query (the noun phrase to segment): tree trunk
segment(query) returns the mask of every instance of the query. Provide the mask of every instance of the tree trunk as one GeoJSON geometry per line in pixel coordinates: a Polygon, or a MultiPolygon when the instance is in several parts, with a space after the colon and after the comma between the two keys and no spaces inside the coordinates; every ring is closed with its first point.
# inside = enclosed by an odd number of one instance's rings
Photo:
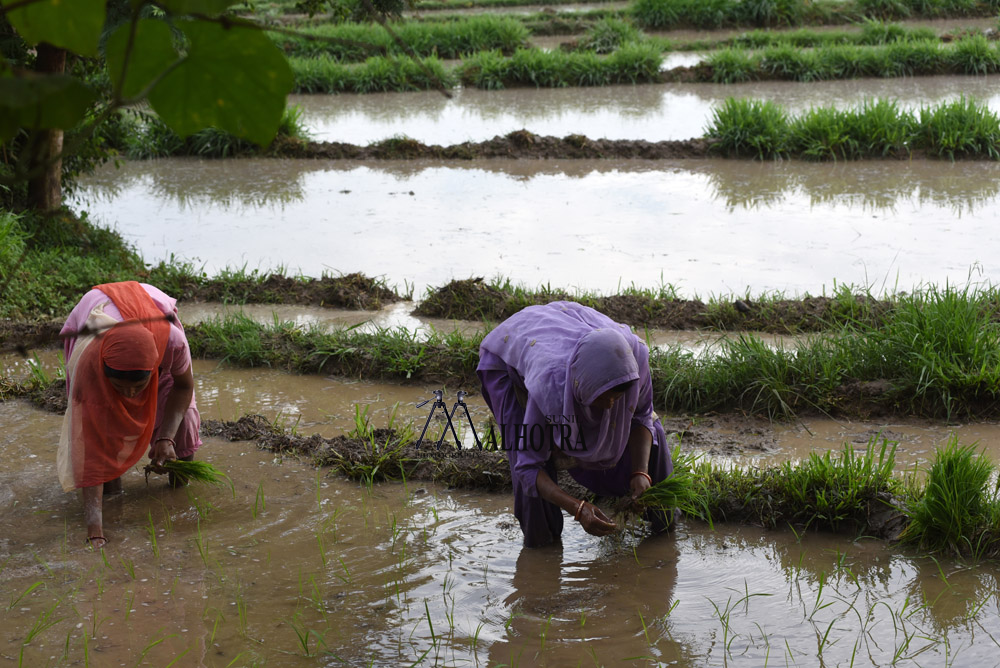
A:
{"type": "MultiPolygon", "coordinates": [[[[61,154],[63,146],[64,131],[60,129],[48,129],[39,131],[34,144],[36,150],[30,164],[31,176],[28,183],[28,207],[39,211],[50,212],[61,207],[61,181],[62,159],[51,159],[61,154]]],[[[46,43],[40,43],[37,48],[37,56],[35,70],[41,74],[64,74],[66,61],[66,50],[52,46],[46,43]]]]}

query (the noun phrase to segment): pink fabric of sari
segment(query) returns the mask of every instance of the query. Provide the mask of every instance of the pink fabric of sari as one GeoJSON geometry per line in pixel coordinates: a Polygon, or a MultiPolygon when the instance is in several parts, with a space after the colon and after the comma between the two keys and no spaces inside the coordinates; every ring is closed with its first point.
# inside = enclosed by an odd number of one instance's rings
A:
{"type": "MultiPolygon", "coordinates": [[[[175,451],[178,457],[186,457],[194,454],[202,443],[199,433],[200,425],[200,415],[193,395],[177,435],[159,434],[167,398],[173,386],[174,376],[185,373],[191,367],[191,354],[181,321],[177,316],[176,301],[154,286],[142,283],[141,286],[153,301],[159,311],[165,315],[173,317],[166,348],[159,370],[157,408],[153,439],[163,436],[176,439],[175,451]]],[[[98,305],[105,304],[103,313],[120,322],[124,319],[110,297],[100,290],[95,288],[85,294],[71,312],[61,331],[63,335],[82,330],[90,314],[98,305]]],[[[77,339],[71,336],[64,341],[65,360],[69,361],[77,339]]]]}

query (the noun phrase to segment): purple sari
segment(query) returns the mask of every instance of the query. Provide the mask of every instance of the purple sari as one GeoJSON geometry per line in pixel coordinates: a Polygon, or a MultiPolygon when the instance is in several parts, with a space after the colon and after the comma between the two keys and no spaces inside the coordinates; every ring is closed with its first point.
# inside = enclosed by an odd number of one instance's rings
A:
{"type": "Polygon", "coordinates": [[[521,524],[526,546],[543,545],[559,538],[562,527],[561,509],[539,497],[535,482],[539,471],[544,470],[555,480],[557,458],[570,464],[568,471],[583,486],[601,495],[624,495],[630,493],[631,461],[627,446],[631,430],[644,427],[653,436],[648,471],[655,483],[673,472],[663,428],[652,409],[652,390],[647,347],[629,328],[588,307],[570,302],[554,302],[547,305],[529,307],[508,318],[482,340],[477,371],[483,386],[483,396],[500,425],[511,468],[515,498],[515,513],[521,524]],[[634,381],[610,410],[595,409],[589,405],[606,391],[627,381],[634,381]]]}

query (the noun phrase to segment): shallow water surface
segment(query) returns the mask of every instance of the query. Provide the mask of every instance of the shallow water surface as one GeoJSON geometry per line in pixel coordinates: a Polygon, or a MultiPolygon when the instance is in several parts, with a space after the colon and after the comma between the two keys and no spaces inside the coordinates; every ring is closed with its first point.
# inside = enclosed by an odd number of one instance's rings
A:
{"type": "Polygon", "coordinates": [[[78,501],[57,489],[51,459],[60,419],[11,401],[1,405],[0,459],[0,579],[4,593],[4,656],[27,665],[208,665],[449,665],[675,665],[684,666],[845,665],[996,665],[994,639],[1000,632],[997,568],[992,563],[973,567],[915,557],[879,542],[808,533],[798,543],[792,533],[682,523],[675,535],[639,541],[627,534],[618,541],[589,537],[570,520],[559,548],[522,551],[508,496],[450,491],[427,485],[378,484],[370,490],[243,444],[208,440],[199,455],[230,473],[236,490],[197,487],[172,491],[154,476],[147,485],[138,471],[125,475],[125,495],[106,500],[105,530],[111,542],[102,554],[85,550],[78,501]]]}
{"type": "MultiPolygon", "coordinates": [[[[345,142],[363,145],[402,134],[428,144],[450,145],[468,141],[480,141],[522,129],[541,135],[564,136],[577,133],[592,138],[647,140],[685,140],[702,136],[712,120],[714,110],[730,97],[766,98],[778,101],[793,115],[818,106],[848,108],[860,105],[865,99],[882,97],[896,100],[902,108],[915,109],[965,96],[977,99],[995,112],[1000,111],[999,77],[936,76],[886,79],[865,79],[803,83],[771,81],[740,84],[675,84],[543,89],[524,88],[496,91],[458,89],[450,100],[437,92],[392,93],[359,95],[293,95],[288,102],[302,106],[304,124],[315,140],[345,142]]],[[[671,54],[668,67],[694,64],[702,57],[690,54],[671,54]]]]}
{"type": "Polygon", "coordinates": [[[685,296],[772,291],[816,294],[832,289],[834,280],[884,290],[906,290],[925,282],[965,283],[974,264],[988,277],[998,275],[997,220],[1000,166],[990,162],[899,161],[826,164],[701,160],[679,161],[484,161],[455,165],[421,162],[367,164],[257,159],[220,161],[175,159],[127,163],[119,170],[110,167],[82,180],[75,202],[100,223],[117,227],[151,262],[163,258],[190,259],[212,273],[226,267],[268,268],[282,266],[290,273],[359,272],[382,277],[399,288],[414,283],[416,293],[459,277],[504,275],[520,283],[613,293],[631,285],[648,287],[670,282],[685,296]]]}

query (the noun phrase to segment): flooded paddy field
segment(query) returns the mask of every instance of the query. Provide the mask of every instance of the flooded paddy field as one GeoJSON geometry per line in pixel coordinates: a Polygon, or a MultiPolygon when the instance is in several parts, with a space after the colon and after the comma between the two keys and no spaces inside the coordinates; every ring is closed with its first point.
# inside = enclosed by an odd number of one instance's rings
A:
{"type": "Polygon", "coordinates": [[[401,288],[412,283],[418,297],[427,285],[441,285],[454,278],[501,275],[526,284],[611,292],[623,286],[672,284],[688,295],[769,291],[818,294],[835,281],[887,290],[906,290],[926,282],[964,282],[975,264],[988,276],[996,275],[997,165],[991,162],[897,161],[827,164],[703,160],[651,162],[633,161],[479,161],[472,163],[379,162],[367,164],[257,159],[223,161],[169,160],[126,163],[121,169],[106,168],[83,180],[75,201],[98,222],[116,228],[149,259],[190,259],[212,273],[228,267],[273,268],[312,275],[363,270],[401,288]]]}
{"type": "MultiPolygon", "coordinates": [[[[964,77],[936,76],[887,79],[864,79],[810,82],[771,81],[736,84],[670,84],[542,89],[523,88],[495,91],[458,89],[449,100],[438,92],[425,92],[290,96],[289,102],[303,108],[302,122],[314,140],[348,142],[362,145],[401,135],[429,144],[449,145],[469,141],[480,141],[522,129],[538,134],[562,137],[574,133],[597,139],[684,140],[702,136],[714,110],[729,96],[778,99],[789,113],[796,114],[819,106],[854,107],[869,98],[889,97],[908,110],[965,96],[978,100],[994,111],[1000,111],[999,76],[964,77]]],[[[671,67],[690,63],[691,54],[676,54],[676,60],[668,59],[671,67]]]]}
{"type": "MultiPolygon", "coordinates": [[[[3,657],[23,665],[170,665],[445,665],[452,666],[635,665],[724,666],[815,665],[818,656],[827,665],[994,665],[1000,618],[996,564],[969,565],[914,555],[881,541],[828,534],[764,531],[750,527],[682,522],[675,534],[641,540],[630,532],[613,539],[597,539],[568,523],[561,548],[522,550],[508,495],[450,490],[422,483],[361,485],[328,476],[304,462],[259,451],[252,444],[208,438],[199,455],[231,474],[235,488],[170,490],[155,476],[146,484],[138,470],[125,475],[125,495],[106,501],[106,531],[112,541],[101,554],[85,549],[78,500],[55,485],[52,454],[61,418],[17,402],[0,403],[3,497],[0,581],[5,592],[3,657]]],[[[321,388],[322,379],[277,378],[273,372],[222,371],[225,380],[203,364],[196,368],[202,409],[209,418],[232,410],[213,398],[212,386],[260,406],[269,404],[260,387],[288,397],[296,388],[317,411],[335,413],[338,393],[356,400],[370,390],[321,388]]],[[[946,434],[944,425],[892,424],[886,433],[929,445],[946,434]]],[[[996,425],[986,425],[984,435],[996,436],[996,425]]],[[[819,439],[823,430],[807,422],[819,439]]]]}

